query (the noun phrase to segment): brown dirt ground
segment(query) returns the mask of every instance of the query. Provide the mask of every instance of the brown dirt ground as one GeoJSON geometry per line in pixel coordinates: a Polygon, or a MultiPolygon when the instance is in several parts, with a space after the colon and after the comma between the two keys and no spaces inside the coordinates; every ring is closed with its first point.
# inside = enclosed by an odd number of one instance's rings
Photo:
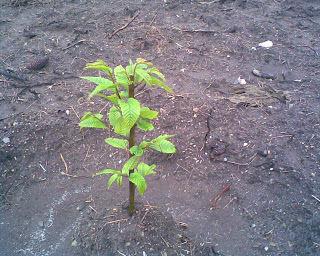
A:
{"type": "Polygon", "coordinates": [[[186,255],[223,255],[227,256],[282,255],[319,255],[320,237],[319,136],[320,32],[320,2],[316,0],[231,0],[203,1],[182,0],[168,1],[36,0],[0,0],[0,191],[1,197],[0,220],[0,255],[186,255]],[[113,66],[137,57],[143,57],[154,62],[166,75],[176,94],[171,96],[159,91],[149,90],[141,100],[161,112],[154,135],[164,132],[177,134],[174,140],[178,147],[178,153],[170,157],[151,154],[148,161],[158,164],[158,175],[150,179],[148,191],[141,201],[138,213],[132,218],[128,217],[122,207],[127,197],[127,188],[106,190],[104,178],[90,178],[95,171],[107,166],[119,166],[124,156],[105,146],[103,140],[111,132],[88,130],[80,132],[77,119],[87,110],[104,110],[106,106],[98,100],[89,101],[85,98],[92,86],[76,78],[82,75],[85,63],[102,58],[113,66]],[[126,28],[109,39],[111,33],[128,22],[138,12],[137,18],[126,28]],[[254,76],[252,69],[258,69],[273,79],[254,76]],[[266,49],[257,45],[267,40],[273,41],[273,47],[266,49]],[[239,76],[247,81],[246,86],[236,83],[239,76]],[[66,169],[63,158],[71,177],[60,175],[66,169]]]}

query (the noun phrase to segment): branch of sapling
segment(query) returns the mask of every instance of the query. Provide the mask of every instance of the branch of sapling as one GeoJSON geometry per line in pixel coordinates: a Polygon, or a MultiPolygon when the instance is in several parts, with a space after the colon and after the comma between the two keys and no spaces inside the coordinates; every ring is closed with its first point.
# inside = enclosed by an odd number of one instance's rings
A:
{"type": "MultiPolygon", "coordinates": [[[[136,98],[140,94],[144,93],[143,89],[147,86],[161,88],[170,93],[173,90],[165,84],[165,79],[162,73],[149,62],[143,59],[138,59],[134,64],[130,59],[129,65],[124,68],[120,65],[114,68],[109,67],[104,61],[100,60],[87,64],[86,68],[103,71],[109,75],[110,80],[100,77],[83,77],[87,80],[96,84],[96,88],[91,92],[90,96],[99,96],[113,104],[108,113],[108,120],[115,133],[127,139],[113,138],[109,138],[105,139],[105,143],[113,147],[122,149],[128,152],[128,160],[124,163],[122,170],[104,169],[95,175],[110,175],[107,185],[110,187],[115,183],[121,188],[123,177],[128,177],[129,183],[129,214],[133,214],[135,209],[135,188],[142,196],[147,188],[146,176],[155,174],[155,165],[148,165],[142,161],[143,155],[150,149],[163,153],[172,154],[176,152],[176,147],[168,140],[173,136],[164,134],[148,141],[143,141],[136,144],[135,134],[138,129],[147,132],[154,129],[152,121],[158,117],[158,112],[151,109],[141,104],[136,98]],[[107,96],[100,92],[110,91],[114,94],[107,96]],[[138,94],[134,91],[141,85],[143,85],[138,94]],[[119,87],[123,87],[125,91],[119,91],[119,87]]],[[[93,128],[106,129],[103,114],[87,112],[81,119],[79,126],[82,128],[93,128]]]]}

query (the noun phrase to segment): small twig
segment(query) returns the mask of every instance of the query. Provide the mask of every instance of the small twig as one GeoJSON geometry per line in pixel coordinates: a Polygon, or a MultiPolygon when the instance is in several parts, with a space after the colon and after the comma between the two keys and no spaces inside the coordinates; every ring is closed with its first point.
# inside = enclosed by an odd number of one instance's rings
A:
{"type": "Polygon", "coordinates": [[[142,223],[146,216],[149,211],[148,208],[145,213],[140,222],[141,223],[142,223]]]}
{"type": "Polygon", "coordinates": [[[216,207],[218,202],[224,194],[230,190],[231,186],[231,184],[225,184],[222,188],[220,192],[211,200],[212,202],[212,208],[215,208],[216,207]]]}
{"type": "Polygon", "coordinates": [[[109,221],[111,222],[106,222],[106,224],[110,224],[117,223],[129,220],[127,219],[118,219],[120,220],[109,221]]]}
{"type": "Polygon", "coordinates": [[[198,29],[184,29],[176,27],[171,27],[175,30],[178,30],[182,32],[193,33],[216,33],[218,32],[214,30],[198,29]]]}
{"type": "Polygon", "coordinates": [[[249,162],[245,163],[240,163],[232,161],[227,161],[229,160],[225,161],[223,160],[220,162],[223,162],[236,165],[243,166],[247,166],[251,164],[257,155],[257,153],[255,153],[251,158],[249,162]]]}
{"type": "Polygon", "coordinates": [[[212,0],[214,1],[206,2],[197,2],[200,4],[210,4],[220,2],[220,0],[212,0]]]}
{"type": "Polygon", "coordinates": [[[313,198],[319,202],[320,202],[320,199],[317,197],[313,195],[311,195],[313,198]]]}
{"type": "Polygon", "coordinates": [[[279,138],[289,137],[293,138],[295,136],[292,134],[283,134],[285,135],[280,135],[269,138],[271,139],[269,140],[279,138]]]}
{"type": "Polygon", "coordinates": [[[73,178],[93,178],[90,176],[80,175],[82,176],[72,175],[64,172],[60,172],[61,175],[73,178]]]}
{"type": "Polygon", "coordinates": [[[157,14],[157,11],[149,24],[149,26],[152,26],[156,18],[157,14]]]}
{"type": "Polygon", "coordinates": [[[96,213],[98,212],[90,205],[89,204],[89,208],[95,212],[96,213]]]}
{"type": "Polygon", "coordinates": [[[84,42],[88,40],[83,39],[81,40],[80,40],[62,49],[63,51],[75,46],[84,42]]]}
{"type": "Polygon", "coordinates": [[[237,197],[233,197],[223,208],[224,210],[227,206],[228,208],[228,205],[232,203],[233,201],[237,199],[237,197]]]}
{"type": "Polygon", "coordinates": [[[68,173],[68,167],[66,162],[62,154],[60,152],[60,156],[64,164],[65,168],[65,173],[63,173],[67,175],[68,173]]]}
{"type": "Polygon", "coordinates": [[[123,256],[127,256],[126,255],[118,250],[117,251],[118,253],[123,256]]]}
{"type": "Polygon", "coordinates": [[[139,12],[135,15],[134,15],[132,19],[123,26],[114,31],[109,37],[109,39],[110,39],[119,32],[125,29],[126,28],[138,17],[139,13],[139,12]]]}
{"type": "Polygon", "coordinates": [[[177,166],[180,167],[188,173],[190,174],[190,171],[184,167],[177,163],[177,166]]]}
{"type": "Polygon", "coordinates": [[[149,24],[149,29],[146,31],[145,36],[146,38],[147,36],[147,35],[151,29],[151,27],[153,24],[155,20],[158,13],[156,12],[151,21],[149,24]]]}
{"type": "Polygon", "coordinates": [[[71,108],[79,120],[80,120],[80,118],[78,114],[73,107],[72,105],[71,108]]]}
{"type": "Polygon", "coordinates": [[[43,166],[43,165],[39,163],[40,166],[44,172],[48,172],[47,171],[43,166]]]}
{"type": "Polygon", "coordinates": [[[89,154],[90,146],[91,145],[89,145],[86,155],[83,161],[83,164],[85,162],[89,154]]]}
{"type": "Polygon", "coordinates": [[[161,236],[160,236],[163,241],[166,245],[168,247],[170,247],[170,244],[161,236]]]}

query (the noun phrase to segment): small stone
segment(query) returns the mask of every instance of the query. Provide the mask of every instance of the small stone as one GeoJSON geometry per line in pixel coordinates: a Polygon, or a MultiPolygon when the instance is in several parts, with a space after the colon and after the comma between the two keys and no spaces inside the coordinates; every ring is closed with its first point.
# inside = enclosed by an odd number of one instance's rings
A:
{"type": "Polygon", "coordinates": [[[251,227],[254,228],[256,227],[256,224],[252,224],[251,227]]]}
{"type": "Polygon", "coordinates": [[[273,46],[273,42],[269,40],[266,41],[261,43],[259,43],[260,48],[261,47],[266,48],[271,48],[273,46]]]}
{"type": "Polygon", "coordinates": [[[2,140],[5,144],[10,143],[10,138],[8,137],[4,137],[2,140]]]}
{"type": "Polygon", "coordinates": [[[225,162],[229,160],[226,158],[224,158],[223,161],[225,161],[225,162]]]}
{"type": "Polygon", "coordinates": [[[269,249],[268,245],[267,247],[266,245],[264,248],[265,251],[268,251],[269,249]]]}
{"type": "Polygon", "coordinates": [[[38,224],[38,225],[40,228],[44,228],[44,222],[43,221],[39,221],[38,224]]]}
{"type": "Polygon", "coordinates": [[[78,245],[76,240],[73,240],[71,244],[72,247],[76,247],[78,245]]]}
{"type": "Polygon", "coordinates": [[[258,77],[268,79],[272,79],[272,80],[276,78],[273,74],[271,74],[264,72],[261,71],[256,69],[253,69],[252,71],[253,75],[257,76],[258,77]]]}
{"type": "Polygon", "coordinates": [[[71,111],[67,110],[65,111],[68,116],[70,113],[70,112],[71,111]]]}
{"type": "Polygon", "coordinates": [[[248,143],[244,143],[243,145],[244,147],[248,146],[248,143]]]}
{"type": "Polygon", "coordinates": [[[247,84],[246,80],[241,78],[242,77],[238,77],[237,82],[241,85],[246,85],[247,84]]]}
{"type": "Polygon", "coordinates": [[[126,242],[125,245],[127,247],[128,247],[132,244],[130,242],[126,242]]]}
{"type": "Polygon", "coordinates": [[[76,209],[79,211],[83,211],[85,209],[86,205],[85,203],[80,203],[82,204],[78,205],[76,209]]]}

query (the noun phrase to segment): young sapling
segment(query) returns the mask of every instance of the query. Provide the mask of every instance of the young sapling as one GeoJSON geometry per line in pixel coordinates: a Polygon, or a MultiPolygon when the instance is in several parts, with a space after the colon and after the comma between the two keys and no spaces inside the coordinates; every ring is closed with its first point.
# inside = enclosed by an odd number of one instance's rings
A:
{"type": "MultiPolygon", "coordinates": [[[[105,77],[86,76],[81,78],[93,83],[97,86],[91,91],[89,97],[97,96],[113,104],[108,113],[108,120],[114,132],[119,137],[106,138],[104,142],[115,148],[126,150],[128,153],[128,158],[121,170],[113,169],[103,169],[94,175],[110,175],[107,183],[108,189],[115,183],[121,188],[124,178],[128,178],[129,182],[129,214],[133,214],[135,209],[135,188],[142,196],[147,188],[146,176],[155,174],[156,165],[143,162],[143,157],[148,150],[154,150],[162,153],[171,154],[176,152],[175,145],[169,140],[173,135],[164,134],[150,140],[144,140],[138,143],[136,140],[136,129],[141,130],[143,132],[153,131],[154,127],[151,121],[158,117],[158,112],[140,103],[135,94],[137,88],[145,86],[162,88],[169,93],[173,92],[171,88],[166,84],[164,75],[150,62],[139,57],[134,63],[130,60],[128,65],[124,67],[120,65],[113,68],[109,66],[102,60],[87,64],[85,69],[92,70],[97,70],[103,73],[105,77]]],[[[81,119],[79,124],[81,128],[89,128],[106,129],[107,127],[102,113],[98,113],[86,112],[81,119]]]]}

